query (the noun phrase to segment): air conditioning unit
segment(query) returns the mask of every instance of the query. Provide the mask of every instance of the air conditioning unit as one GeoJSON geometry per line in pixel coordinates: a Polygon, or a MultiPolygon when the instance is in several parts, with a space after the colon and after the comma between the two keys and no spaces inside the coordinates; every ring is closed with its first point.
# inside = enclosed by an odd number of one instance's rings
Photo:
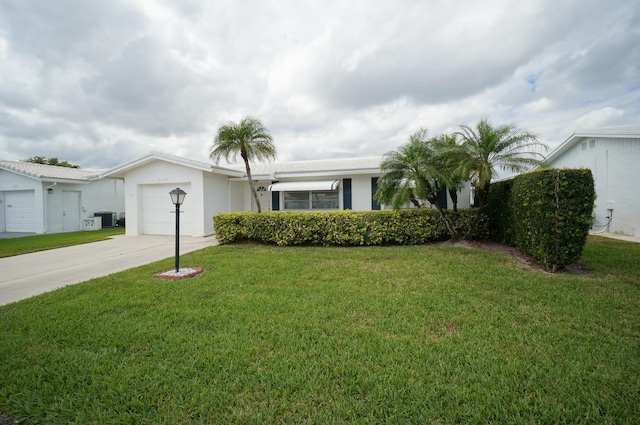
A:
{"type": "Polygon", "coordinates": [[[114,212],[108,212],[102,211],[104,212],[98,212],[94,213],[94,217],[101,217],[102,221],[102,228],[107,228],[114,227],[116,226],[117,214],[114,212]]]}

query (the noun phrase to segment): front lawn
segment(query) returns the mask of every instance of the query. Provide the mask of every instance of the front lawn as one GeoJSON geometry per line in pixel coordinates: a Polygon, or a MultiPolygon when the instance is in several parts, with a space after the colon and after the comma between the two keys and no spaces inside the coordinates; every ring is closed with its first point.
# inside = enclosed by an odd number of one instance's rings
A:
{"type": "Polygon", "coordinates": [[[114,228],[107,228],[99,230],[49,234],[26,236],[17,238],[3,239],[0,243],[0,258],[57,248],[104,240],[114,235],[124,234],[126,228],[120,227],[114,228]]]}
{"type": "Polygon", "coordinates": [[[205,267],[205,272],[196,278],[173,281],[152,278],[153,273],[172,268],[172,258],[0,307],[0,412],[30,424],[83,424],[376,423],[616,423],[636,423],[640,415],[640,244],[590,237],[582,259],[584,274],[549,274],[527,270],[518,261],[495,252],[447,246],[340,248],[287,248],[247,245],[213,247],[182,256],[181,265],[205,267]]]}

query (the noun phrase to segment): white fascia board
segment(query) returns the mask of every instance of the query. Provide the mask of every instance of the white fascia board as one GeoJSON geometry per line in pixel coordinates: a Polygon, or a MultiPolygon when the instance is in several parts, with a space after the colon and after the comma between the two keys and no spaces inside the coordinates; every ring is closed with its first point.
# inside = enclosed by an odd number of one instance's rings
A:
{"type": "Polygon", "coordinates": [[[544,159],[545,163],[549,164],[555,159],[560,156],[566,151],[570,148],[582,138],[582,136],[579,136],[574,133],[567,139],[562,143],[544,159]]]}
{"type": "Polygon", "coordinates": [[[294,172],[290,173],[284,172],[276,173],[275,176],[277,178],[303,178],[326,177],[342,178],[343,176],[364,175],[371,175],[382,174],[382,171],[378,168],[373,168],[371,169],[338,170],[317,171],[311,172],[294,172]]]}
{"type": "Polygon", "coordinates": [[[103,173],[101,177],[122,178],[126,172],[145,165],[154,161],[161,161],[195,169],[202,171],[211,172],[228,176],[242,176],[243,173],[227,168],[215,166],[211,164],[159,152],[152,152],[145,156],[128,162],[110,169],[103,173]]]}
{"type": "MultiPolygon", "coordinates": [[[[76,180],[72,179],[50,178],[41,178],[43,179],[38,179],[40,180],[44,183],[57,183],[76,184],[89,184],[91,180],[76,180]]],[[[96,179],[94,180],[98,180],[100,179],[96,179]]]]}
{"type": "Polygon", "coordinates": [[[33,179],[33,180],[42,181],[42,177],[28,173],[22,172],[21,171],[10,168],[4,167],[0,167],[3,170],[12,173],[17,174],[17,175],[33,179]]]}

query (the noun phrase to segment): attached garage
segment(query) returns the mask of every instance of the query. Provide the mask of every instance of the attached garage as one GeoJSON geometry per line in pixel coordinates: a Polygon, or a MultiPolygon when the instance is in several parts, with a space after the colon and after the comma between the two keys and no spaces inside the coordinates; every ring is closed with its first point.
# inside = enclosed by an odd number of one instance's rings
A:
{"type": "MultiPolygon", "coordinates": [[[[141,185],[139,194],[141,201],[141,220],[142,234],[153,235],[175,235],[175,207],[171,202],[169,192],[177,187],[179,187],[188,193],[192,190],[190,183],[173,183],[169,184],[149,184],[141,185]]],[[[193,210],[188,206],[190,205],[188,195],[180,211],[180,235],[193,235],[193,210]]]]}
{"type": "Polygon", "coordinates": [[[9,191],[5,192],[4,212],[5,220],[5,228],[7,232],[36,232],[36,215],[35,190],[24,190],[22,191],[9,191]]]}
{"type": "Polygon", "coordinates": [[[169,194],[172,190],[179,188],[186,192],[186,197],[180,209],[180,234],[185,236],[200,237],[214,234],[212,218],[217,213],[230,211],[229,177],[241,178],[245,172],[225,168],[160,152],[151,152],[150,154],[109,170],[103,176],[124,180],[125,192],[126,235],[175,235],[175,207],[169,194]]]}

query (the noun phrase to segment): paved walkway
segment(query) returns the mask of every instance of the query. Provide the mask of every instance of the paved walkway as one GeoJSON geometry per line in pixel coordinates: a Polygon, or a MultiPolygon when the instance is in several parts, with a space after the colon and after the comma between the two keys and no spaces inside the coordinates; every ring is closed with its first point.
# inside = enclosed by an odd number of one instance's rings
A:
{"type": "MultiPolygon", "coordinates": [[[[135,236],[117,235],[108,240],[22,255],[0,259],[0,306],[68,285],[103,276],[163,259],[175,257],[175,236],[135,236]]],[[[217,244],[215,237],[196,238],[183,236],[180,240],[180,255],[217,244]]]]}
{"type": "Polygon", "coordinates": [[[614,239],[626,241],[631,242],[640,243],[640,237],[629,236],[613,234],[609,233],[591,233],[590,235],[596,236],[600,236],[614,239]]]}

